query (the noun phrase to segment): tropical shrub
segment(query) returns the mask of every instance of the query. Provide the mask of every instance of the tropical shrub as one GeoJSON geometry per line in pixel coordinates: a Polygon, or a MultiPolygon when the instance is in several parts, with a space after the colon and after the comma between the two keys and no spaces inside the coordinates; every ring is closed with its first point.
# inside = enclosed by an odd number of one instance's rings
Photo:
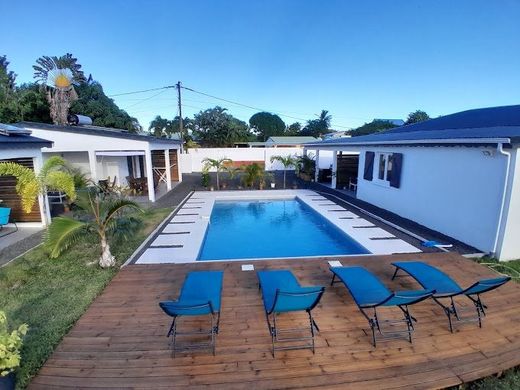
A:
{"type": "MultiPolygon", "coordinates": [[[[76,195],[74,179],[71,174],[65,171],[66,161],[62,158],[57,156],[53,156],[44,163],[38,175],[31,169],[13,162],[4,162],[0,163],[0,176],[13,176],[17,179],[16,190],[21,199],[22,207],[26,213],[30,213],[39,195],[46,196],[47,192],[52,191],[57,191],[64,192],[71,202],[75,199],[76,195]]],[[[44,208],[46,207],[44,201],[44,208]]]]}
{"type": "Polygon", "coordinates": [[[242,178],[244,185],[251,188],[256,184],[260,185],[261,181],[265,175],[265,171],[262,166],[257,163],[252,164],[248,165],[243,168],[244,175],[242,178]]]}
{"type": "Polygon", "coordinates": [[[286,186],[286,172],[288,168],[297,166],[299,160],[298,157],[289,155],[290,156],[273,155],[270,160],[272,164],[275,160],[281,163],[284,167],[283,174],[283,187],[285,190],[286,186]]]}
{"type": "Polygon", "coordinates": [[[6,376],[19,367],[21,358],[20,351],[23,342],[23,338],[28,330],[28,324],[21,324],[16,330],[9,331],[7,319],[5,312],[0,311],[0,376],[6,376]]]}
{"type": "Polygon", "coordinates": [[[61,217],[54,218],[45,235],[44,242],[46,248],[49,252],[50,258],[55,258],[81,240],[96,237],[100,244],[101,252],[97,262],[103,268],[112,267],[117,261],[110,251],[109,238],[125,239],[140,226],[140,220],[124,212],[131,209],[143,211],[137,203],[123,198],[105,194],[95,187],[79,193],[75,203],[76,207],[79,211],[75,218],[61,217]]]}
{"type": "Polygon", "coordinates": [[[208,171],[208,173],[211,168],[215,168],[216,170],[216,184],[217,190],[220,189],[219,178],[219,176],[220,172],[226,169],[226,166],[233,162],[232,161],[232,160],[228,158],[213,159],[209,158],[205,158],[201,161],[204,163],[203,171],[208,171]]]}

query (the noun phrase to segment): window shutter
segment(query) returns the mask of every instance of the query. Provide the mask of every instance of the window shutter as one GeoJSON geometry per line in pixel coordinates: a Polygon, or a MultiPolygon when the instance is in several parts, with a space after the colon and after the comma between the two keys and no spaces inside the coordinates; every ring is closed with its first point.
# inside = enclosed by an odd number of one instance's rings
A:
{"type": "Polygon", "coordinates": [[[366,152],[365,155],[364,175],[363,177],[365,180],[372,181],[373,177],[373,173],[374,163],[375,153],[373,152],[366,152]]]}
{"type": "Polygon", "coordinates": [[[389,177],[390,186],[397,188],[401,187],[400,186],[401,174],[403,158],[403,154],[401,153],[393,153],[392,158],[393,158],[392,163],[393,161],[392,169],[390,173],[390,179],[389,177]]]}

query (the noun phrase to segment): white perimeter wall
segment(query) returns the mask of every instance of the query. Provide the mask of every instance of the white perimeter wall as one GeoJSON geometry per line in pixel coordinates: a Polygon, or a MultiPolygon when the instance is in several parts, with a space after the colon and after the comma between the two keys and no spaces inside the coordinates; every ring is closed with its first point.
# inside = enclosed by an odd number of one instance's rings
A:
{"type": "MultiPolygon", "coordinates": [[[[265,163],[266,170],[283,170],[283,165],[276,161],[272,163],[270,160],[271,156],[278,155],[286,156],[291,155],[301,156],[303,153],[303,148],[297,147],[282,147],[272,148],[207,148],[189,149],[187,153],[180,155],[180,165],[182,173],[201,172],[204,165],[201,161],[205,158],[217,159],[224,158],[229,158],[234,161],[257,161],[265,163]]],[[[320,151],[320,168],[329,168],[332,163],[332,151],[320,151]]],[[[315,150],[308,153],[315,155],[315,150]]]]}
{"type": "MultiPolygon", "coordinates": [[[[486,252],[492,251],[496,232],[505,175],[506,158],[498,153],[488,157],[483,154],[484,148],[469,147],[378,147],[376,148],[361,148],[357,197],[363,200],[450,236],[486,252]],[[379,185],[373,181],[365,181],[363,178],[365,151],[398,152],[404,154],[400,189],[379,185]]],[[[520,199],[515,199],[515,207],[520,209],[520,199]]],[[[489,151],[496,152],[493,147],[489,151]]],[[[520,256],[518,249],[516,258],[520,256]]]]}

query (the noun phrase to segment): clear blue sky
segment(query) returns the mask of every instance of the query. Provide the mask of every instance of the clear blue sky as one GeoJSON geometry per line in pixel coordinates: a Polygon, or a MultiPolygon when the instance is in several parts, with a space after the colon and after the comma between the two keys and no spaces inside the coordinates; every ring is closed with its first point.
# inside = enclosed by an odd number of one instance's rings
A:
{"type": "MultiPolygon", "coordinates": [[[[0,54],[6,54],[20,82],[32,80],[32,65],[40,55],[59,55],[70,52],[77,56],[85,71],[103,84],[107,95],[173,84],[179,80],[188,87],[257,107],[306,119],[326,108],[331,112],[335,128],[357,126],[374,118],[404,118],[413,110],[422,109],[435,116],[472,108],[520,103],[520,0],[477,1],[305,1],[299,0],[245,1],[134,1],[130,0],[38,1],[2,0],[0,4],[2,31],[0,35],[0,54]]],[[[116,98],[117,104],[139,119],[145,128],[156,113],[170,118],[177,114],[175,90],[169,90],[153,98],[142,101],[158,92],[116,98]]],[[[212,99],[185,92],[185,114],[189,115],[219,103],[212,99]]],[[[233,115],[247,121],[254,111],[222,103],[233,115]]],[[[295,120],[282,117],[288,124],[295,120]]]]}

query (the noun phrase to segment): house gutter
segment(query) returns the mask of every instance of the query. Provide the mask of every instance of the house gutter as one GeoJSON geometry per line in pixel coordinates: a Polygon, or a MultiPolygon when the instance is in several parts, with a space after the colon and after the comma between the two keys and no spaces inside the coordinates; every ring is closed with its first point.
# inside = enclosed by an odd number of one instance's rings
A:
{"type": "Polygon", "coordinates": [[[305,148],[315,149],[341,147],[358,146],[383,145],[394,145],[427,144],[425,145],[432,144],[506,144],[511,142],[509,138],[456,138],[452,139],[433,139],[411,140],[381,141],[352,142],[336,143],[328,143],[304,144],[305,148]]]}
{"type": "Polygon", "coordinates": [[[497,249],[501,230],[504,212],[506,200],[507,191],[509,183],[510,169],[511,157],[511,153],[504,150],[503,147],[504,143],[499,143],[497,146],[497,152],[501,155],[505,156],[507,158],[506,165],[506,169],[504,182],[500,209],[495,238],[492,252],[493,256],[496,256],[497,249]]]}

